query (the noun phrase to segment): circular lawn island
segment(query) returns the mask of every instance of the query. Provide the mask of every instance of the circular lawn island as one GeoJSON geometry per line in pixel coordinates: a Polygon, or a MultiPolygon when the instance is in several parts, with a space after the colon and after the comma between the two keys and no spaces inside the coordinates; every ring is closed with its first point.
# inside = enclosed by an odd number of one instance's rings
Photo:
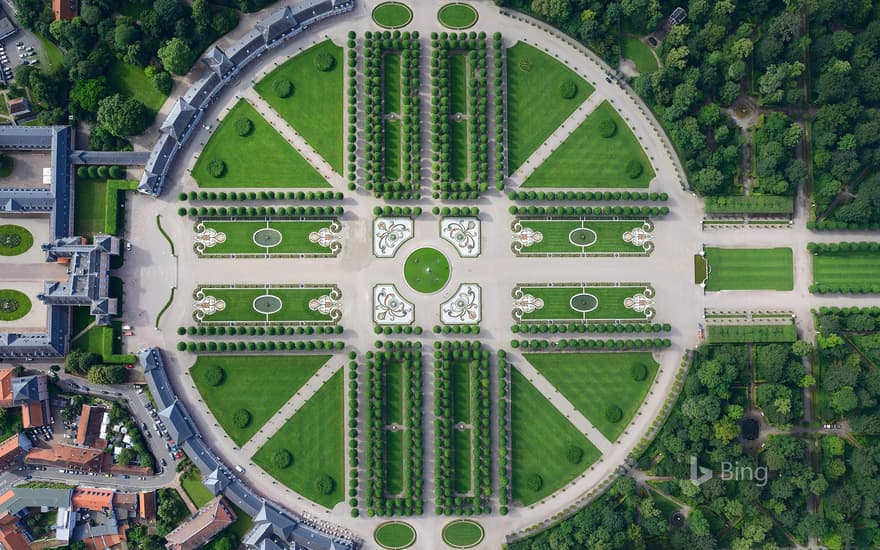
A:
{"type": "Polygon", "coordinates": [[[381,524],[374,530],[374,539],[380,546],[389,550],[400,550],[412,546],[416,540],[416,533],[412,527],[406,523],[398,521],[392,521],[381,524]]]}
{"type": "Polygon", "coordinates": [[[471,520],[456,520],[444,526],[442,533],[442,537],[445,543],[455,548],[472,548],[479,544],[484,538],[484,530],[480,524],[471,520]]]}
{"type": "Polygon", "coordinates": [[[372,12],[372,18],[375,23],[383,28],[392,29],[396,29],[404,27],[412,21],[413,15],[412,10],[404,4],[397,2],[385,2],[374,8],[372,12]]]}
{"type": "Polygon", "coordinates": [[[443,254],[434,248],[426,247],[413,251],[406,260],[404,267],[404,276],[410,287],[419,292],[428,294],[436,292],[443,288],[449,280],[450,270],[449,262],[443,254]]]}
{"type": "Polygon", "coordinates": [[[471,27],[478,21],[478,13],[472,6],[462,3],[449,3],[440,8],[438,12],[438,18],[441,24],[449,29],[458,30],[466,29],[471,27]]]}

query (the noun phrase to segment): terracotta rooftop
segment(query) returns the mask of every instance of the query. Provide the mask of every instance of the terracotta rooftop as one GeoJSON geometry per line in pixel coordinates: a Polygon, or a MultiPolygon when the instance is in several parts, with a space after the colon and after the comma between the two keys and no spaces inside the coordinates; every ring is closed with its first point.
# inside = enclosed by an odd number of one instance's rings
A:
{"type": "Polygon", "coordinates": [[[46,425],[48,421],[45,411],[45,401],[39,401],[21,405],[22,415],[22,424],[25,429],[38,427],[46,425]]]}
{"type": "Polygon", "coordinates": [[[102,489],[90,487],[77,487],[74,491],[72,498],[72,504],[75,509],[83,508],[95,511],[107,511],[113,509],[114,491],[109,489],[102,489]]]}
{"type": "Polygon", "coordinates": [[[156,503],[156,492],[154,490],[138,493],[139,517],[148,521],[152,521],[155,519],[157,506],[156,503]]]}
{"type": "Polygon", "coordinates": [[[30,451],[27,456],[27,461],[57,466],[63,468],[74,468],[86,470],[100,471],[103,457],[103,453],[99,450],[95,449],[70,446],[71,445],[55,444],[48,449],[42,448],[36,448],[30,451]]]}
{"type": "Polygon", "coordinates": [[[222,497],[216,497],[198,511],[196,515],[166,535],[167,542],[166,547],[170,550],[196,550],[210,541],[224,529],[235,521],[236,515],[222,497]]]}
{"type": "Polygon", "coordinates": [[[7,550],[29,550],[30,546],[27,540],[18,525],[18,518],[6,512],[0,519],[0,544],[7,550]]]}
{"type": "Polygon", "coordinates": [[[93,447],[96,439],[100,436],[100,429],[105,411],[104,407],[95,407],[83,404],[76,439],[77,444],[93,447]]]}

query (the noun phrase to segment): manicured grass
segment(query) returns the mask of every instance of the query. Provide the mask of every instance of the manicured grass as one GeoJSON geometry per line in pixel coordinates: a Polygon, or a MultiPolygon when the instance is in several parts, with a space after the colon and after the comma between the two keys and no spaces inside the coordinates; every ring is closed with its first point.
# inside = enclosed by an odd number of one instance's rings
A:
{"type": "Polygon", "coordinates": [[[625,35],[621,37],[621,50],[622,56],[633,61],[640,74],[648,74],[657,70],[657,62],[650,48],[636,37],[625,35]]]}
{"type": "Polygon", "coordinates": [[[619,253],[636,254],[644,253],[644,248],[623,240],[623,234],[636,228],[642,228],[642,220],[617,221],[593,220],[554,220],[550,221],[538,220],[522,220],[521,225],[540,232],[543,237],[542,241],[527,247],[523,247],[519,254],[587,254],[615,252],[619,253]],[[586,228],[595,233],[595,238],[589,231],[575,233],[574,240],[570,238],[571,232],[579,228],[586,228]],[[571,241],[580,242],[590,242],[594,237],[596,242],[587,246],[576,245],[571,241]],[[591,237],[586,241],[578,241],[579,236],[586,236],[591,237]]]}
{"type": "Polygon", "coordinates": [[[95,317],[90,312],[88,306],[78,306],[72,308],[72,320],[71,337],[74,337],[84,330],[95,321],[95,317]]]}
{"type": "Polygon", "coordinates": [[[442,532],[442,537],[445,543],[456,548],[470,548],[475,546],[483,540],[484,536],[484,530],[482,526],[476,522],[471,520],[458,520],[445,525],[442,532]]]}
{"type": "Polygon", "coordinates": [[[386,473],[385,489],[388,494],[395,495],[402,493],[404,489],[405,482],[404,461],[404,440],[405,430],[400,430],[396,431],[386,430],[384,432],[385,443],[384,447],[385,451],[386,473]]]}
{"type": "Polygon", "coordinates": [[[233,503],[230,502],[232,508],[236,515],[236,521],[226,529],[233,534],[235,534],[240,541],[248,531],[249,531],[253,524],[253,518],[233,503]]]}
{"type": "Polygon", "coordinates": [[[706,342],[710,344],[735,343],[794,343],[797,339],[797,331],[794,323],[788,324],[762,325],[707,325],[706,330],[706,342]]]}
{"type": "Polygon", "coordinates": [[[509,169],[511,173],[515,172],[528,158],[586,99],[595,89],[573,71],[552,57],[524,42],[519,42],[507,50],[508,116],[507,124],[509,169]],[[577,88],[577,94],[569,100],[560,95],[560,85],[567,80],[575,81],[577,88]]]}
{"type": "Polygon", "coordinates": [[[400,363],[392,362],[386,362],[384,370],[384,397],[385,413],[384,424],[402,424],[404,415],[404,391],[403,368],[400,363]]]}
{"type": "Polygon", "coordinates": [[[705,258],[698,254],[694,256],[694,278],[695,284],[702,284],[706,278],[707,274],[707,263],[705,258]]]}
{"type": "Polygon", "coordinates": [[[13,321],[22,318],[31,310],[32,306],[31,300],[23,293],[17,290],[11,289],[0,289],[0,321],[13,321]],[[7,300],[10,311],[5,311],[3,307],[7,305],[7,300]]]}
{"type": "Polygon", "coordinates": [[[330,355],[312,355],[280,356],[253,355],[249,356],[200,356],[190,371],[194,382],[205,402],[223,428],[238,445],[242,445],[252,437],[273,414],[329,360],[330,355]],[[220,366],[225,372],[225,379],[219,386],[211,386],[204,375],[210,366],[220,366]],[[240,408],[246,408],[251,414],[251,423],[241,429],[233,423],[233,414],[240,408]]]}
{"type": "Polygon", "coordinates": [[[306,498],[328,508],[342,501],[345,489],[344,457],[343,392],[343,373],[341,369],[329,379],[254,456],[253,460],[275,478],[306,498]],[[288,450],[293,456],[293,463],[287,468],[279,469],[272,462],[273,454],[282,449],[288,450]],[[322,475],[329,475],[334,481],[333,491],[324,495],[316,488],[316,482],[322,475]]]}
{"type": "Polygon", "coordinates": [[[829,286],[865,286],[880,285],[880,255],[872,252],[845,252],[847,253],[821,254],[812,256],[813,262],[813,282],[829,286]]]}
{"type": "Polygon", "coordinates": [[[472,451],[472,429],[467,429],[463,430],[453,429],[453,473],[454,479],[453,488],[457,494],[465,494],[471,490],[471,483],[472,469],[471,465],[472,451]]]}
{"type": "Polygon", "coordinates": [[[646,188],[655,175],[646,154],[626,123],[608,102],[603,102],[523,183],[523,187],[596,188],[646,188]],[[600,127],[603,120],[615,121],[617,131],[609,138],[602,137],[600,127]],[[642,167],[641,175],[632,180],[626,173],[626,166],[629,161],[638,161],[642,167]]]}
{"type": "Polygon", "coordinates": [[[199,157],[191,173],[200,187],[265,187],[269,188],[288,187],[321,188],[330,186],[312,166],[245,100],[241,98],[218,125],[199,157]],[[234,128],[235,121],[240,118],[249,118],[253,123],[253,131],[247,136],[241,137],[234,128]],[[207,166],[210,160],[224,160],[227,172],[221,177],[214,177],[208,171],[207,166]]]}
{"type": "Polygon", "coordinates": [[[134,97],[146,106],[153,116],[160,110],[167,97],[156,89],[144,72],[142,68],[127,64],[116,59],[109,67],[108,81],[116,92],[134,97]]]}
{"type": "Polygon", "coordinates": [[[622,433],[637,410],[652,384],[658,365],[650,352],[621,352],[617,353],[564,353],[524,354],[525,359],[531,364],[603,434],[612,442],[622,433]],[[609,405],[618,406],[623,412],[623,418],[615,424],[607,420],[605,412],[609,405]],[[643,364],[647,369],[647,377],[641,381],[634,380],[629,372],[633,364],[643,364]]]}
{"type": "Polygon", "coordinates": [[[402,157],[401,151],[402,129],[403,125],[399,119],[395,120],[387,119],[383,121],[384,143],[384,169],[383,174],[385,181],[399,181],[401,173],[402,157]]]}
{"type": "Polygon", "coordinates": [[[465,29],[474,25],[478,19],[478,14],[476,10],[468,4],[460,3],[450,3],[441,7],[438,13],[438,18],[441,24],[446,27],[454,30],[465,29]]]}
{"type": "Polygon", "coordinates": [[[411,526],[405,523],[397,521],[391,521],[379,525],[374,532],[374,538],[377,543],[384,548],[392,550],[398,550],[410,547],[416,540],[416,532],[411,526]]]}
{"type": "Polygon", "coordinates": [[[33,245],[33,235],[25,228],[21,226],[10,224],[0,225],[0,256],[15,256],[23,253],[30,249],[33,245]],[[9,239],[11,245],[13,240],[19,240],[14,246],[7,246],[3,243],[5,239],[9,239]]]}
{"type": "Polygon", "coordinates": [[[107,189],[107,181],[103,179],[90,179],[77,177],[75,182],[74,195],[74,234],[88,236],[103,233],[105,224],[107,189]]]}
{"type": "Polygon", "coordinates": [[[455,362],[452,366],[452,401],[453,423],[463,422],[468,423],[471,421],[470,408],[470,400],[471,394],[470,385],[471,375],[469,362],[455,362]]]}
{"type": "Polygon", "coordinates": [[[207,488],[202,482],[201,476],[197,468],[191,468],[188,472],[181,477],[181,484],[185,492],[196,507],[200,508],[212,500],[213,496],[207,488]]]}
{"type": "Polygon", "coordinates": [[[404,267],[405,278],[410,287],[419,292],[426,293],[432,293],[444,288],[449,278],[450,269],[449,262],[443,254],[434,248],[425,247],[416,250],[407,257],[404,267]]]}
{"type": "Polygon", "coordinates": [[[276,220],[260,221],[238,220],[234,221],[218,220],[207,220],[203,222],[206,228],[211,228],[226,235],[226,241],[204,249],[201,255],[252,255],[307,254],[332,255],[331,249],[309,241],[310,234],[330,226],[333,220],[276,220]],[[265,228],[274,229],[281,233],[281,241],[276,246],[268,247],[257,245],[254,239],[254,233],[265,228]]]}
{"type": "Polygon", "coordinates": [[[329,39],[300,53],[280,66],[253,87],[338,173],[342,173],[343,163],[343,73],[345,61],[342,48],[337,46],[329,39]],[[286,98],[280,98],[272,88],[274,81],[283,78],[293,83],[295,92],[286,98]],[[317,55],[326,52],[335,58],[335,65],[330,71],[322,72],[315,67],[314,60],[317,55]]]}
{"type": "Polygon", "coordinates": [[[378,25],[384,28],[393,29],[400,28],[407,25],[413,18],[412,10],[404,4],[397,2],[385,2],[374,8],[371,15],[374,22],[378,25]]]}
{"type": "Polygon", "coordinates": [[[63,53],[53,42],[35,32],[34,36],[40,41],[41,47],[38,56],[42,64],[44,71],[52,74],[62,68],[63,63],[63,53]]]}
{"type": "Polygon", "coordinates": [[[271,323],[276,322],[331,321],[331,317],[309,309],[309,301],[330,293],[332,289],[327,287],[303,288],[206,288],[202,289],[205,295],[213,296],[226,302],[225,309],[204,317],[204,322],[212,323],[223,322],[262,322],[271,323]],[[261,313],[254,309],[253,303],[256,298],[266,295],[274,296],[282,301],[281,310],[274,313],[261,313]]]}
{"type": "Polygon", "coordinates": [[[706,248],[705,251],[710,270],[707,287],[709,291],[728,290],[769,290],[788,291],[793,289],[793,256],[791,248],[754,249],[738,249],[706,248]]]}
{"type": "Polygon", "coordinates": [[[522,287],[523,292],[544,300],[544,307],[531,313],[524,314],[522,318],[527,321],[544,320],[566,321],[571,320],[622,320],[645,319],[644,313],[637,312],[624,306],[624,299],[645,291],[644,287],[522,287]],[[581,293],[587,293],[595,296],[598,301],[598,306],[593,310],[585,313],[574,310],[570,306],[571,297],[581,293]]]}
{"type": "MultiPolygon", "coordinates": [[[[467,119],[455,120],[453,117],[450,121],[450,157],[451,161],[450,176],[453,181],[466,181],[469,176],[469,156],[470,152],[468,146],[469,136],[467,119]]],[[[451,115],[458,113],[469,115],[468,94],[468,58],[463,54],[452,54],[449,59],[450,87],[449,102],[451,115]]]]}
{"type": "Polygon", "coordinates": [[[558,490],[582,472],[600,456],[600,452],[517,370],[513,369],[511,373],[512,469],[512,497],[524,505],[536,502],[558,490]],[[565,459],[568,448],[573,445],[579,447],[584,451],[581,462],[573,465],[565,459]],[[542,485],[537,491],[528,486],[528,479],[533,473],[542,477],[542,485]]]}
{"type": "MultiPolygon", "coordinates": [[[[389,53],[383,56],[383,114],[395,113],[401,116],[401,54],[389,53]]],[[[401,118],[393,120],[386,119],[383,123],[384,139],[384,176],[387,181],[398,181],[400,177],[402,156],[401,152],[402,132],[401,118]]]]}

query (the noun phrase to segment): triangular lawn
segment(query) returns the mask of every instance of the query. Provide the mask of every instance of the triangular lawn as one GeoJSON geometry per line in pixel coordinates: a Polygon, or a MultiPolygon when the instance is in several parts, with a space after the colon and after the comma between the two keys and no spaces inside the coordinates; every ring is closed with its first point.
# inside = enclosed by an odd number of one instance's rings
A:
{"type": "Polygon", "coordinates": [[[525,358],[580,412],[604,435],[612,442],[622,433],[644,399],[653,381],[658,365],[649,352],[613,352],[609,353],[568,353],[524,354],[525,358]],[[619,407],[623,414],[619,421],[611,422],[606,417],[606,410],[609,405],[619,407]],[[632,377],[631,369],[634,364],[643,364],[648,374],[639,382],[632,377]]]}
{"type": "Polygon", "coordinates": [[[200,356],[190,371],[191,375],[205,402],[220,424],[238,446],[246,443],[266,422],[273,415],[330,359],[329,355],[269,356],[237,356],[200,356]],[[221,385],[213,386],[206,380],[206,371],[213,366],[219,366],[224,370],[225,376],[221,385]],[[233,421],[234,413],[243,407],[251,414],[251,422],[244,428],[237,427],[233,421]]]}
{"type": "Polygon", "coordinates": [[[253,457],[254,461],[275,478],[299,494],[329,509],[343,500],[345,488],[344,454],[343,393],[343,371],[341,370],[329,379],[253,457]],[[320,493],[315,482],[323,475],[329,475],[334,482],[332,491],[327,494],[320,493]],[[292,457],[292,462],[287,467],[279,468],[273,459],[277,452],[287,450],[292,457]]]}
{"type": "Polygon", "coordinates": [[[580,105],[592,94],[594,88],[573,71],[551,56],[524,42],[519,42],[507,50],[508,66],[507,82],[508,86],[508,147],[509,169],[511,173],[515,172],[580,105]],[[560,86],[569,79],[576,84],[576,94],[570,98],[561,97],[560,86]]]}
{"type": "Polygon", "coordinates": [[[594,188],[647,188],[655,174],[642,147],[626,123],[608,102],[603,102],[587,118],[523,183],[521,187],[594,188]],[[625,171],[629,160],[641,163],[642,172],[637,178],[630,178],[625,171]],[[613,120],[616,127],[614,134],[607,138],[600,134],[602,120],[613,120]]]}
{"type": "Polygon", "coordinates": [[[192,171],[193,176],[200,187],[217,188],[221,187],[264,188],[299,187],[314,188],[330,186],[315,168],[245,100],[241,98],[222,120],[202,151],[192,171]],[[223,160],[226,165],[226,173],[221,177],[214,177],[208,172],[207,165],[213,159],[223,160]],[[253,122],[253,131],[246,136],[240,136],[235,127],[235,121],[245,117],[253,122]]]}
{"type": "Polygon", "coordinates": [[[512,432],[512,485],[513,497],[524,505],[532,504],[555,492],[580,474],[601,456],[599,450],[573,425],[517,370],[512,369],[511,404],[512,432]],[[566,459],[570,446],[579,447],[584,453],[579,463],[573,464],[566,459]],[[543,481],[541,487],[536,491],[529,486],[529,478],[537,473],[543,481]]]}

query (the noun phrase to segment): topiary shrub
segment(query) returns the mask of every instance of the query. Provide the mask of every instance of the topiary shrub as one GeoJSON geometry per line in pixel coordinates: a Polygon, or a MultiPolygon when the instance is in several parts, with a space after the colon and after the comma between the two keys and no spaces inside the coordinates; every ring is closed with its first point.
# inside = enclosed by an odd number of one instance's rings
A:
{"type": "Polygon", "coordinates": [[[335,59],[331,53],[325,52],[320,52],[314,59],[314,63],[316,68],[320,71],[325,72],[330,71],[334,67],[335,63],[335,59]]]}
{"type": "Polygon", "coordinates": [[[533,473],[528,475],[526,482],[528,488],[531,490],[536,492],[542,488],[543,484],[543,480],[541,476],[537,473],[533,473]]]}
{"type": "Polygon", "coordinates": [[[217,159],[213,159],[207,162],[207,170],[210,175],[215,178],[220,178],[224,176],[226,172],[226,164],[223,160],[217,159]]]}
{"type": "Polygon", "coordinates": [[[574,464],[580,463],[583,457],[583,449],[575,445],[569,445],[566,451],[566,457],[569,463],[574,464]]]}
{"type": "Polygon", "coordinates": [[[643,170],[642,164],[638,161],[634,160],[631,160],[627,162],[625,170],[626,175],[631,179],[636,179],[642,174],[643,170]]]}
{"type": "Polygon", "coordinates": [[[273,91],[281,98],[286,98],[292,95],[294,91],[294,87],[293,83],[289,80],[285,79],[276,79],[273,84],[273,91]]]}
{"type": "Polygon", "coordinates": [[[616,123],[611,119],[605,119],[600,122],[599,126],[599,130],[600,134],[603,138],[609,138],[613,136],[616,132],[616,123]]]}
{"type": "Polygon", "coordinates": [[[205,381],[212,386],[218,386],[222,384],[225,380],[225,371],[222,367],[214,365],[207,368],[204,375],[205,381]]]}
{"type": "Polygon", "coordinates": [[[236,132],[239,136],[245,137],[249,135],[253,132],[254,126],[253,121],[246,117],[241,117],[236,119],[234,123],[234,127],[236,132]]]}
{"type": "Polygon", "coordinates": [[[621,409],[617,406],[612,404],[607,406],[605,410],[605,416],[606,420],[612,423],[616,423],[620,421],[623,417],[623,413],[621,409]]]}
{"type": "Polygon", "coordinates": [[[562,98],[566,99],[570,99],[574,98],[577,93],[577,85],[573,80],[569,79],[564,81],[560,84],[559,91],[562,98]]]}
{"type": "Polygon", "coordinates": [[[236,427],[241,428],[245,428],[250,424],[251,420],[251,413],[247,409],[241,408],[234,412],[233,417],[233,423],[236,427]]]}
{"type": "Polygon", "coordinates": [[[630,374],[634,381],[644,381],[647,377],[648,373],[648,369],[644,364],[640,363],[636,363],[630,366],[630,374]]]}
{"type": "Polygon", "coordinates": [[[329,494],[333,492],[335,486],[335,482],[332,477],[326,474],[323,474],[316,479],[315,486],[317,491],[321,494],[325,495],[329,494]]]}
{"type": "Polygon", "coordinates": [[[125,176],[125,171],[122,167],[117,165],[114,165],[109,168],[109,176],[114,179],[119,179],[125,176]]]}
{"type": "Polygon", "coordinates": [[[289,467],[293,462],[293,457],[289,450],[282,449],[275,452],[272,457],[272,462],[275,467],[282,469],[289,467]]]}

